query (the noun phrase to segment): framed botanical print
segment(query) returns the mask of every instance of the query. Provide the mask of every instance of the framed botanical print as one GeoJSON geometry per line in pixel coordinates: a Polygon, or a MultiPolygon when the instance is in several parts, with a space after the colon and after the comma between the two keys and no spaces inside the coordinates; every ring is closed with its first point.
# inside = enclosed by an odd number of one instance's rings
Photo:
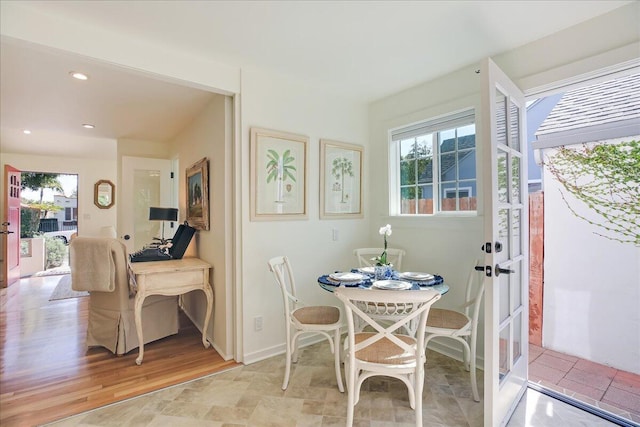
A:
{"type": "Polygon", "coordinates": [[[363,153],[363,147],[356,145],[321,139],[320,144],[320,219],[359,218],[363,218],[362,199],[363,153]]]}
{"type": "Polygon", "coordinates": [[[306,179],[308,137],[284,132],[256,128],[252,128],[250,137],[251,159],[250,171],[251,175],[251,220],[274,220],[307,219],[307,177],[306,179]]]}
{"type": "Polygon", "coordinates": [[[186,217],[187,222],[193,227],[199,230],[209,230],[210,225],[209,218],[209,199],[208,158],[203,158],[186,169],[186,178],[187,204],[186,208],[187,212],[186,217]]]}

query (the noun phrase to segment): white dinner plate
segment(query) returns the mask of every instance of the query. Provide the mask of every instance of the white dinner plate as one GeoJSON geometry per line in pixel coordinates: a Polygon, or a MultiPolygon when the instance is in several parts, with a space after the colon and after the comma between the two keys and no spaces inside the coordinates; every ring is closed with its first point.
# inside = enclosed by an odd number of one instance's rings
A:
{"type": "Polygon", "coordinates": [[[396,280],[379,280],[373,282],[372,287],[379,289],[390,290],[406,290],[412,288],[412,284],[408,282],[404,281],[396,280]]]}
{"type": "Polygon", "coordinates": [[[400,277],[405,279],[417,281],[424,281],[433,280],[434,276],[433,275],[428,273],[414,272],[403,272],[399,274],[400,277]]]}
{"type": "Polygon", "coordinates": [[[358,270],[364,273],[370,274],[374,274],[375,272],[375,267],[369,266],[367,267],[358,268],[360,269],[358,270]]]}
{"type": "Polygon", "coordinates": [[[337,273],[333,273],[329,275],[330,278],[336,281],[345,282],[356,282],[361,281],[365,279],[365,276],[359,273],[345,272],[341,272],[337,273]]]}

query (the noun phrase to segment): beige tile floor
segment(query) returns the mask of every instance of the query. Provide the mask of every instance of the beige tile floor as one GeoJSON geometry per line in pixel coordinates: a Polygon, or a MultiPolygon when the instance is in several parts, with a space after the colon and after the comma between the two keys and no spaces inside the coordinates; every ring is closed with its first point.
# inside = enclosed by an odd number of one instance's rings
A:
{"type": "MultiPolygon", "coordinates": [[[[85,426],[178,426],[193,427],[208,426],[225,427],[248,426],[256,427],[267,426],[345,426],[347,396],[338,391],[328,345],[324,342],[303,349],[298,362],[293,369],[290,385],[286,391],[281,390],[284,367],[284,356],[279,356],[155,392],[49,424],[56,427],[85,426]]],[[[424,426],[482,426],[483,402],[475,403],[471,397],[468,373],[464,369],[461,363],[431,351],[428,356],[423,415],[424,426]]],[[[371,378],[364,383],[360,402],[357,406],[354,426],[382,427],[415,425],[414,412],[410,409],[405,386],[397,380],[382,378],[371,378]]],[[[520,404],[508,426],[611,426],[612,424],[530,390],[520,404]]],[[[482,385],[482,371],[477,379],[482,385]]]]}

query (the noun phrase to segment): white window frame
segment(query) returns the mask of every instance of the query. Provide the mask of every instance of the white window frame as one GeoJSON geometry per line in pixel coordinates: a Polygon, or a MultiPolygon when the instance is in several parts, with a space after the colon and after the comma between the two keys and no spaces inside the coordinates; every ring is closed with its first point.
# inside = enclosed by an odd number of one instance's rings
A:
{"type": "MultiPolygon", "coordinates": [[[[409,138],[430,133],[435,133],[457,127],[461,127],[472,124],[476,125],[476,173],[475,182],[479,186],[478,167],[477,122],[474,108],[467,108],[459,111],[407,125],[394,128],[389,130],[389,157],[390,199],[389,212],[391,216],[407,217],[462,216],[478,216],[478,210],[452,211],[442,211],[440,199],[440,153],[437,138],[434,138],[433,149],[433,181],[430,185],[433,189],[433,214],[407,213],[401,213],[401,194],[400,141],[409,138]]],[[[471,187],[459,187],[459,190],[469,190],[469,197],[473,196],[471,187]]]]}

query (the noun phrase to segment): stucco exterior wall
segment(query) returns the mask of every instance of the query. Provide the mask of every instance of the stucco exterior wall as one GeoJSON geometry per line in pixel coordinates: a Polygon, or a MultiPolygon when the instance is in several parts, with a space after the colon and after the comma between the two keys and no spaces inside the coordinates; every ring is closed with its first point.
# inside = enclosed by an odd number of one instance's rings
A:
{"type": "MultiPolygon", "coordinates": [[[[543,347],[628,371],[640,374],[640,248],[628,243],[624,244],[595,234],[601,230],[574,216],[562,199],[563,193],[569,204],[580,214],[599,222],[598,217],[586,206],[563,191],[562,185],[545,168],[543,174],[545,193],[545,211],[544,300],[543,347]]],[[[545,150],[545,157],[551,153],[545,150]]]]}

